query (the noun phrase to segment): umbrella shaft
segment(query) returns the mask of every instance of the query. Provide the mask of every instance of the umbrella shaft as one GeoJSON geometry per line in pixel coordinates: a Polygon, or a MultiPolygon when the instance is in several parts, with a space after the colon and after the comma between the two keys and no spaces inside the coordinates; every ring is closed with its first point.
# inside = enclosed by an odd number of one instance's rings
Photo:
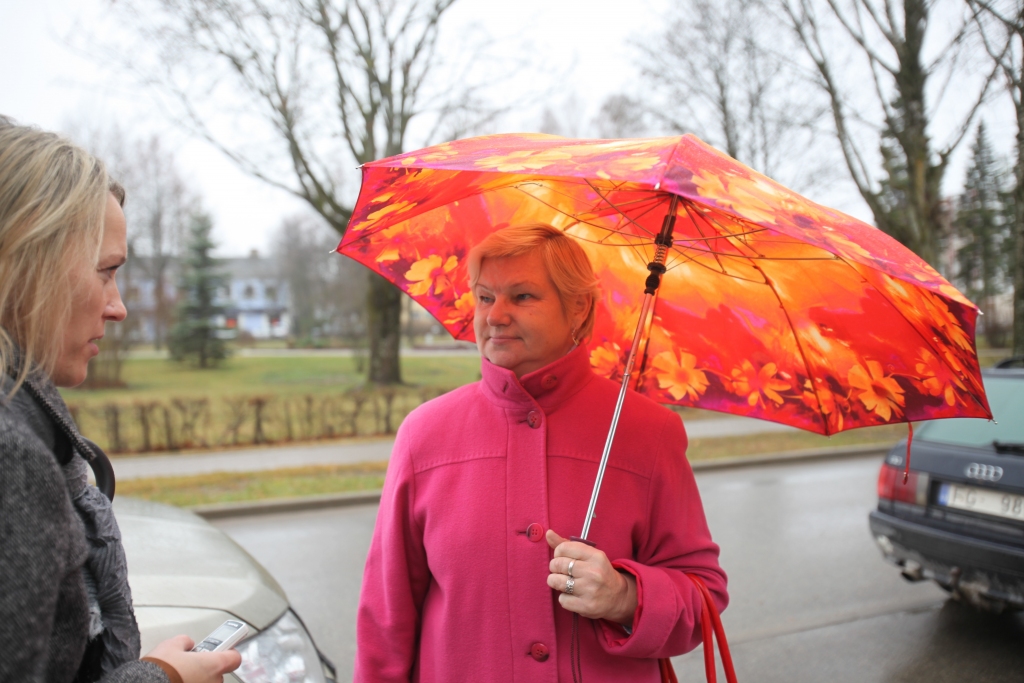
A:
{"type": "Polygon", "coordinates": [[[669,210],[663,221],[662,228],[655,242],[657,246],[655,257],[648,267],[650,274],[647,280],[642,308],[624,371],[622,382],[605,445],[599,465],[598,471],[581,534],[580,539],[586,541],[588,537],[603,479],[616,432],[637,354],[661,279],[666,270],[665,263],[669,247],[673,244],[672,237],[678,207],[679,197],[673,194],[670,199],[669,210]]]}
{"type": "Polygon", "coordinates": [[[621,412],[628,388],[638,349],[654,298],[653,294],[645,294],[642,310],[625,368],[621,386],[608,434],[599,465],[598,471],[580,539],[587,540],[596,505],[610,453],[616,433],[621,412]]]}

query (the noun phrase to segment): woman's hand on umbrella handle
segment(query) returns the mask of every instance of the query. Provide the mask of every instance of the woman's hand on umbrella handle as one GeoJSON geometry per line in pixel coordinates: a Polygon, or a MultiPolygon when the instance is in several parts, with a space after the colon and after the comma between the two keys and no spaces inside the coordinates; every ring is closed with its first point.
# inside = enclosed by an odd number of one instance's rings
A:
{"type": "Polygon", "coordinates": [[[636,579],[630,574],[616,570],[603,551],[583,543],[569,541],[552,530],[547,530],[546,537],[549,546],[554,549],[554,556],[549,565],[550,573],[547,580],[549,587],[560,592],[559,603],[563,608],[591,619],[604,619],[632,627],[637,605],[636,579]],[[569,578],[569,565],[572,561],[573,594],[566,593],[569,578]]]}

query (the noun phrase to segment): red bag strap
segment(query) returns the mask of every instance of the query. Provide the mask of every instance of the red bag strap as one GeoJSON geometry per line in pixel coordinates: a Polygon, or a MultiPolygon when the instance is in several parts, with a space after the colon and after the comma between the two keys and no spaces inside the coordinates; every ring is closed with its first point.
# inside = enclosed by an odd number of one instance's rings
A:
{"type": "MultiPolygon", "coordinates": [[[[701,578],[693,574],[685,574],[690,578],[701,597],[701,626],[706,674],[708,683],[716,683],[717,678],[714,649],[714,638],[717,640],[727,683],[737,683],[736,677],[729,647],[719,613],[708,588],[701,578]]],[[[659,665],[663,683],[678,683],[669,659],[661,659],[659,665]]]]}
{"type": "Polygon", "coordinates": [[[662,683],[679,683],[671,663],[671,660],[667,658],[659,659],[659,666],[662,683]]]}

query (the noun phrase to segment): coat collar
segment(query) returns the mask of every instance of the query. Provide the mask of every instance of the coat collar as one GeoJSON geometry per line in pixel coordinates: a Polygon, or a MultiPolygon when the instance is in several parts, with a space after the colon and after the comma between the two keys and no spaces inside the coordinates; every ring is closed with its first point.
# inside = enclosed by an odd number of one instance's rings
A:
{"type": "Polygon", "coordinates": [[[584,388],[595,376],[591,369],[588,352],[586,346],[578,346],[563,357],[540,369],[518,379],[512,371],[493,364],[485,358],[481,358],[481,384],[486,395],[495,403],[506,408],[530,408],[538,406],[546,413],[550,413],[569,398],[584,388]]]}
{"type": "MultiPolygon", "coordinates": [[[[86,441],[79,431],[70,412],[67,407],[56,386],[48,376],[38,370],[32,370],[27,376],[21,387],[34,398],[37,405],[70,442],[73,447],[85,459],[91,463],[96,459],[93,449],[94,445],[86,441]]],[[[2,393],[0,399],[4,398],[13,384],[23,361],[21,351],[17,345],[13,345],[11,357],[3,374],[2,393]]]]}

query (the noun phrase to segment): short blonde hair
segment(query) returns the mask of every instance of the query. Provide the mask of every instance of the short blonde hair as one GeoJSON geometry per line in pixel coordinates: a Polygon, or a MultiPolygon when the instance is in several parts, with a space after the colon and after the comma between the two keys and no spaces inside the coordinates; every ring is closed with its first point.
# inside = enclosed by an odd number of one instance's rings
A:
{"type": "Polygon", "coordinates": [[[107,196],[111,186],[104,164],[84,150],[59,136],[30,127],[15,125],[8,119],[0,119],[0,361],[5,371],[16,373],[15,391],[29,373],[37,370],[51,374],[62,350],[63,331],[69,321],[72,305],[72,274],[90,260],[96,262],[101,244],[107,196]]]}
{"type": "Polygon", "coordinates": [[[577,339],[587,340],[593,332],[598,294],[598,282],[587,254],[572,237],[548,224],[537,223],[503,228],[491,234],[469,252],[468,267],[471,287],[475,288],[483,261],[488,258],[506,258],[524,255],[539,250],[547,272],[559,295],[563,310],[568,312],[576,297],[590,295],[590,305],[583,323],[576,332],[577,339]]]}

